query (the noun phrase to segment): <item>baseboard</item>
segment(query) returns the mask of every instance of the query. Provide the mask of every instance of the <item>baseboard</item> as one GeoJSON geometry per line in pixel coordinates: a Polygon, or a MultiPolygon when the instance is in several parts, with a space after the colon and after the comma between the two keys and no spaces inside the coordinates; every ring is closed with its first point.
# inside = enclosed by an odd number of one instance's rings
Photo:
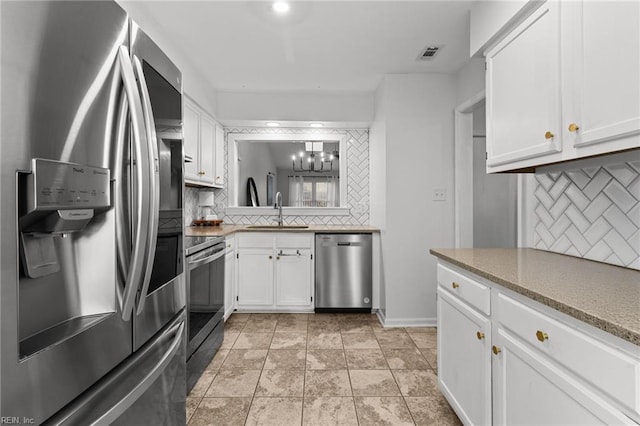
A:
{"type": "Polygon", "coordinates": [[[394,319],[384,318],[382,321],[384,327],[437,327],[437,318],[404,318],[394,319]]]}
{"type": "Polygon", "coordinates": [[[377,316],[379,321],[384,328],[385,320],[385,315],[383,311],[379,309],[378,308],[375,312],[375,313],[377,316]]]}

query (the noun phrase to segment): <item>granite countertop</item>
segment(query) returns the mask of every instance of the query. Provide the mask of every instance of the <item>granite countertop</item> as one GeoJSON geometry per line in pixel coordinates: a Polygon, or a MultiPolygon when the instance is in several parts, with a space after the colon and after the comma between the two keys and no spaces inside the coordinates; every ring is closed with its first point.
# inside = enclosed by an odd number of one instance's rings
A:
{"type": "Polygon", "coordinates": [[[220,226],[204,226],[198,227],[190,226],[186,227],[186,236],[225,236],[237,232],[305,232],[322,233],[326,232],[333,233],[339,233],[370,232],[372,233],[379,232],[379,229],[370,226],[352,225],[311,225],[307,228],[288,228],[283,229],[275,228],[268,229],[260,228],[247,228],[251,225],[244,225],[224,224],[220,226]]]}
{"type": "Polygon", "coordinates": [[[640,345],[640,271],[554,253],[533,249],[431,249],[430,253],[439,258],[582,321],[637,345],[640,345]]]}

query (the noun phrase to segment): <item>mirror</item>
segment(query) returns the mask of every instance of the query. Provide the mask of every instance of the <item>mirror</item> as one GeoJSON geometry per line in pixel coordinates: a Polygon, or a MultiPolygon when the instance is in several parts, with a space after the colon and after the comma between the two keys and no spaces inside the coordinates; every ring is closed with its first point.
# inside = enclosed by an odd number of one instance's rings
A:
{"type": "Polygon", "coordinates": [[[237,206],[252,206],[273,207],[276,193],[282,192],[283,207],[318,208],[340,207],[343,188],[341,184],[341,142],[336,136],[328,140],[312,140],[301,138],[305,135],[295,135],[295,140],[280,139],[276,140],[237,140],[234,145],[237,154],[236,187],[241,189],[247,187],[246,191],[237,191],[237,206]],[[260,205],[259,200],[266,201],[260,205]],[[250,188],[256,191],[251,193],[250,188]]]}

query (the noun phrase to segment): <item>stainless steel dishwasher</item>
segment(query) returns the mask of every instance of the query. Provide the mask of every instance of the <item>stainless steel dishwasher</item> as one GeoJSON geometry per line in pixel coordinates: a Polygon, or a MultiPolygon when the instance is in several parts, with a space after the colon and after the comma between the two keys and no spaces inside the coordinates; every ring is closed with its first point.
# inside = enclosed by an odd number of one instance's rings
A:
{"type": "Polygon", "coordinates": [[[371,312],[372,302],[372,235],[368,234],[316,234],[315,247],[315,312],[353,311],[364,312],[371,312]]]}

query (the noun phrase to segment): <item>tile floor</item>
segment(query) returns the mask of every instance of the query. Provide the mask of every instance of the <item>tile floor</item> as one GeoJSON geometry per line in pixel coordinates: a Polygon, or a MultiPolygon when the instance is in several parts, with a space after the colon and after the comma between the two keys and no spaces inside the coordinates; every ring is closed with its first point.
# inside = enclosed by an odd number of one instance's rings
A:
{"type": "Polygon", "coordinates": [[[189,426],[216,425],[410,425],[460,425],[458,419],[438,389],[436,373],[436,328],[382,328],[375,315],[363,314],[252,314],[234,313],[225,324],[225,339],[223,345],[187,398],[187,418],[189,426]]]}

